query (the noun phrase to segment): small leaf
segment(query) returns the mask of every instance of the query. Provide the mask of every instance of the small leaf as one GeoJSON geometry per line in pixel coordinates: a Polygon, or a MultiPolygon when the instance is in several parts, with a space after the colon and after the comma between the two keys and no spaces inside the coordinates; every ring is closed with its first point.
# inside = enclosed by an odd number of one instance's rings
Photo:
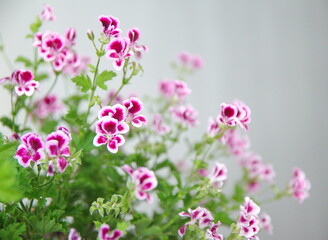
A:
{"type": "Polygon", "coordinates": [[[40,27],[41,27],[42,23],[42,22],[39,16],[36,16],[35,22],[31,24],[30,23],[30,28],[33,33],[37,33],[38,32],[40,27]]]}
{"type": "Polygon", "coordinates": [[[31,67],[33,64],[29,59],[23,56],[18,56],[15,61],[15,62],[19,62],[24,64],[25,67],[31,67]]]}
{"type": "Polygon", "coordinates": [[[77,76],[73,78],[72,77],[72,81],[79,87],[81,87],[82,92],[86,92],[91,89],[92,85],[92,83],[90,79],[87,75],[82,74],[77,76]]]}
{"type": "Polygon", "coordinates": [[[98,75],[96,79],[96,82],[98,86],[104,90],[108,90],[107,85],[105,85],[105,82],[113,79],[116,75],[116,73],[112,71],[104,71],[98,75]]]}

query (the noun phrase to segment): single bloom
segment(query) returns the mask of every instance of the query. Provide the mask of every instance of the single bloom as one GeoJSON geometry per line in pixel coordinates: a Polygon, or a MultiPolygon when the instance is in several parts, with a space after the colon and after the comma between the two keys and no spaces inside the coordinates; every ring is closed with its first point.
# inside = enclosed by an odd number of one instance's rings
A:
{"type": "Polygon", "coordinates": [[[179,122],[183,125],[185,126],[192,127],[196,126],[198,123],[197,117],[198,113],[197,112],[191,105],[186,105],[188,106],[177,106],[170,108],[170,110],[173,115],[177,120],[179,122]]]}
{"type": "Polygon", "coordinates": [[[118,37],[121,32],[121,30],[119,27],[119,22],[118,18],[111,16],[106,16],[102,15],[98,18],[102,25],[102,30],[105,36],[109,37],[107,38],[114,37],[118,37]]]}
{"type": "Polygon", "coordinates": [[[131,49],[134,53],[137,59],[139,59],[142,57],[142,53],[148,51],[148,47],[143,45],[138,45],[137,41],[140,39],[140,32],[138,28],[133,28],[128,30],[128,37],[130,41],[130,47],[131,49]]]}
{"type": "Polygon", "coordinates": [[[34,91],[38,89],[39,85],[39,82],[35,81],[32,72],[28,70],[17,70],[13,72],[11,76],[11,83],[15,84],[15,91],[18,96],[26,95],[27,96],[31,96],[34,92],[34,91]]]}
{"type": "Polygon", "coordinates": [[[117,153],[118,149],[118,147],[124,144],[125,140],[123,136],[120,134],[127,132],[127,129],[119,129],[119,123],[117,119],[107,116],[105,116],[96,122],[96,134],[97,134],[94,138],[93,143],[96,147],[107,144],[107,150],[112,153],[117,153]]]}
{"type": "Polygon", "coordinates": [[[122,231],[118,230],[115,230],[110,233],[110,226],[107,224],[102,224],[99,230],[98,236],[99,240],[116,240],[120,238],[123,234],[122,231]]]}
{"type": "Polygon", "coordinates": [[[227,177],[227,172],[228,172],[227,168],[225,164],[222,164],[218,162],[215,162],[215,164],[212,170],[208,176],[209,180],[210,178],[210,183],[214,185],[216,187],[222,187],[223,183],[226,181],[227,177]]]}
{"type": "Polygon", "coordinates": [[[264,213],[260,218],[260,224],[261,228],[268,232],[270,234],[274,233],[273,232],[273,226],[271,222],[271,218],[268,214],[264,213]]]}
{"type": "Polygon", "coordinates": [[[80,240],[82,239],[78,232],[75,230],[77,229],[71,228],[68,236],[68,240],[80,240]]]}
{"type": "Polygon", "coordinates": [[[123,105],[125,106],[127,110],[127,114],[126,121],[127,123],[131,123],[133,126],[138,128],[147,123],[147,120],[145,116],[140,114],[142,112],[143,108],[143,103],[138,98],[134,97],[130,97],[130,98],[123,101],[123,105]]]}
{"type": "Polygon", "coordinates": [[[125,38],[115,38],[108,44],[106,48],[107,52],[106,56],[110,59],[114,59],[115,60],[113,63],[114,68],[118,71],[122,70],[123,67],[125,62],[125,59],[130,57],[133,56],[133,52],[130,49],[130,43],[129,39],[125,38]]]}
{"type": "Polygon", "coordinates": [[[221,223],[219,220],[215,225],[213,222],[211,226],[208,230],[207,228],[206,235],[206,239],[211,240],[223,240],[223,235],[218,233],[218,228],[221,224],[221,223]]]}
{"type": "Polygon", "coordinates": [[[188,208],[188,212],[180,212],[179,215],[182,216],[186,216],[191,218],[191,220],[183,225],[183,226],[179,228],[178,232],[181,237],[185,234],[187,226],[189,225],[193,225],[198,224],[198,227],[202,229],[206,227],[210,227],[212,224],[212,222],[214,219],[210,211],[205,208],[201,207],[199,207],[193,210],[188,208]]]}
{"type": "Polygon", "coordinates": [[[21,137],[22,142],[23,143],[19,145],[15,155],[15,158],[19,161],[17,162],[25,168],[29,166],[31,161],[38,163],[38,161],[45,158],[45,155],[43,149],[44,145],[42,139],[38,134],[34,133],[31,132],[26,134],[21,137]]]}
{"type": "Polygon", "coordinates": [[[53,8],[49,5],[45,5],[42,11],[40,16],[42,20],[49,21],[54,21],[56,18],[54,14],[53,8]]]}
{"type": "Polygon", "coordinates": [[[158,183],[154,172],[145,167],[140,167],[134,170],[131,166],[127,165],[122,165],[122,169],[130,175],[135,186],[135,193],[136,197],[140,200],[147,200],[149,203],[152,202],[152,197],[149,192],[156,188],[158,183]]]}
{"type": "Polygon", "coordinates": [[[170,127],[164,124],[163,121],[162,116],[159,114],[155,114],[154,119],[153,117],[152,125],[156,133],[159,133],[157,134],[163,135],[169,132],[170,131],[170,127]]]}

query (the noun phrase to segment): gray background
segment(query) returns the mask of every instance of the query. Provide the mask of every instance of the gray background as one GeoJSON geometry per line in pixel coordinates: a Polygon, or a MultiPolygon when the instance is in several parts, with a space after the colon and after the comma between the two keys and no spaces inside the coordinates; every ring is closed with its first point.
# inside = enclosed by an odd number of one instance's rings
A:
{"type": "MultiPolygon", "coordinates": [[[[252,111],[252,122],[249,133],[252,143],[252,149],[260,154],[266,162],[273,162],[277,175],[276,183],[282,188],[290,180],[292,167],[299,166],[305,171],[312,184],[311,197],[301,205],[291,198],[265,205],[261,208],[272,216],[274,228],[274,235],[261,234],[261,239],[328,239],[327,183],[326,174],[328,165],[327,150],[327,105],[328,49],[328,1],[291,0],[259,1],[149,1],[113,1],[107,0],[97,1],[65,0],[49,1],[9,1],[0,0],[0,30],[11,61],[19,54],[32,56],[30,40],[24,39],[29,24],[45,2],[54,6],[57,21],[46,25],[50,29],[63,34],[67,27],[75,27],[78,32],[78,42],[77,49],[82,53],[89,55],[93,53],[91,44],[85,37],[85,32],[89,28],[100,32],[100,25],[96,18],[102,14],[117,16],[121,21],[121,28],[126,31],[128,27],[138,26],[142,35],[142,42],[149,46],[150,50],[142,61],[145,71],[143,77],[134,82],[124,93],[137,92],[141,95],[154,93],[159,79],[163,77],[174,77],[169,65],[177,53],[183,50],[200,54],[206,62],[205,67],[189,80],[189,84],[194,94],[188,99],[200,113],[200,126],[194,130],[193,137],[199,136],[206,129],[208,116],[218,114],[220,102],[228,102],[237,98],[242,100],[250,106],[252,111]]],[[[1,114],[9,112],[8,96],[0,89],[1,114]]],[[[228,163],[230,178],[235,179],[239,173],[234,163],[228,163]]],[[[5,77],[10,72],[0,58],[0,75],[5,77]]],[[[63,87],[68,85],[63,79],[55,90],[62,92],[63,87]]],[[[111,67],[111,62],[104,59],[102,67],[111,67]]]]}

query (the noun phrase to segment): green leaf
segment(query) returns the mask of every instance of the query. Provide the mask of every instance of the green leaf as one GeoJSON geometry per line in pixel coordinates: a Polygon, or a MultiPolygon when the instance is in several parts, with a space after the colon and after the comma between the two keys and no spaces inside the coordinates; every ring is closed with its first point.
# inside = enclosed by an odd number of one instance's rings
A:
{"type": "Polygon", "coordinates": [[[0,230],[0,239],[7,239],[14,240],[23,239],[23,238],[19,236],[24,233],[26,230],[26,228],[25,223],[14,223],[7,226],[3,229],[0,230]]]}
{"type": "Polygon", "coordinates": [[[36,82],[37,81],[41,81],[47,78],[48,78],[48,74],[44,73],[39,73],[41,74],[37,74],[35,77],[36,82]]]}
{"type": "Polygon", "coordinates": [[[244,201],[245,191],[241,183],[236,183],[233,195],[232,194],[232,199],[238,203],[240,203],[244,201]]]}
{"type": "Polygon", "coordinates": [[[81,87],[82,92],[86,92],[91,89],[92,85],[92,83],[90,79],[87,75],[83,74],[77,76],[73,78],[72,77],[72,81],[79,87],[81,87]]]}
{"type": "Polygon", "coordinates": [[[1,119],[0,117],[0,121],[3,125],[4,126],[5,126],[13,130],[14,131],[19,129],[19,127],[16,123],[15,125],[14,123],[10,118],[6,117],[2,117],[1,119]]]}
{"type": "Polygon", "coordinates": [[[105,85],[105,81],[106,82],[113,79],[116,75],[116,73],[112,71],[105,71],[107,70],[104,71],[97,76],[96,80],[96,84],[101,88],[104,90],[108,90],[107,85],[105,85]]]}
{"type": "Polygon", "coordinates": [[[37,216],[33,216],[29,218],[29,221],[33,227],[35,231],[44,234],[54,232],[59,232],[63,230],[63,226],[59,223],[56,223],[56,221],[48,216],[42,216],[42,219],[38,219],[37,216]]]}
{"type": "Polygon", "coordinates": [[[17,178],[17,171],[15,165],[14,159],[13,158],[15,151],[17,147],[17,144],[13,143],[9,143],[11,144],[2,144],[0,147],[0,198],[0,202],[11,203],[9,202],[15,201],[21,198],[22,194],[21,193],[18,189],[17,178]]]}
{"type": "Polygon", "coordinates": [[[42,124],[41,131],[45,133],[49,133],[55,130],[58,125],[58,121],[54,120],[52,120],[46,119],[42,124]]]}
{"type": "Polygon", "coordinates": [[[36,16],[35,21],[34,23],[30,24],[30,28],[33,33],[37,33],[38,32],[40,27],[41,27],[42,23],[42,22],[39,16],[36,16]]]}
{"type": "Polygon", "coordinates": [[[29,59],[23,56],[18,56],[15,61],[15,62],[19,62],[24,64],[25,67],[31,67],[33,64],[29,59]]]}

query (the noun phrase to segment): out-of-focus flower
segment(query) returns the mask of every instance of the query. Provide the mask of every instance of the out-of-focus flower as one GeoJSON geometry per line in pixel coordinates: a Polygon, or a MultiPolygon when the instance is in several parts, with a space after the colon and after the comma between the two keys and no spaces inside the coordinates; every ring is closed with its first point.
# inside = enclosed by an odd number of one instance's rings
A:
{"type": "Polygon", "coordinates": [[[21,137],[22,142],[23,143],[19,145],[15,155],[15,158],[19,161],[17,162],[25,168],[29,166],[31,161],[32,161],[38,164],[38,161],[45,158],[45,156],[43,150],[44,145],[42,140],[40,136],[38,134],[32,133],[27,133],[21,137]]]}
{"type": "Polygon", "coordinates": [[[68,236],[68,240],[81,240],[81,236],[79,234],[76,230],[77,229],[71,228],[68,236]]]}
{"type": "Polygon", "coordinates": [[[186,106],[177,106],[170,108],[170,110],[175,118],[181,123],[186,126],[193,127],[197,125],[198,123],[197,116],[198,114],[196,110],[190,105],[186,106]]]}
{"type": "Polygon", "coordinates": [[[260,224],[261,228],[268,232],[270,234],[274,233],[273,232],[273,227],[271,222],[271,218],[268,214],[264,213],[260,218],[260,224]]]}
{"type": "Polygon", "coordinates": [[[130,175],[135,186],[135,193],[136,197],[140,200],[147,200],[148,202],[152,202],[152,196],[148,193],[152,190],[155,189],[158,183],[154,172],[145,167],[140,167],[134,170],[131,166],[127,165],[125,165],[121,168],[125,171],[130,175]]]}
{"type": "Polygon", "coordinates": [[[218,228],[221,224],[221,223],[219,220],[216,224],[212,223],[212,225],[208,230],[207,228],[206,235],[206,239],[211,240],[223,240],[223,235],[218,233],[218,228]]]}
{"type": "Polygon", "coordinates": [[[154,129],[158,134],[163,135],[169,132],[170,130],[169,126],[165,125],[163,122],[162,116],[159,114],[155,114],[154,118],[153,119],[152,124],[154,129]]]}
{"type": "Polygon", "coordinates": [[[54,21],[56,18],[54,14],[53,8],[51,6],[47,5],[45,5],[42,11],[40,16],[42,20],[49,21],[54,21]]]}
{"type": "Polygon", "coordinates": [[[187,95],[191,94],[191,89],[189,89],[186,83],[182,81],[178,80],[174,80],[162,79],[159,85],[159,89],[162,95],[165,97],[174,101],[182,101],[187,95]]]}
{"type": "Polygon", "coordinates": [[[304,200],[309,197],[309,191],[311,187],[311,185],[308,179],[307,180],[305,174],[301,169],[297,168],[294,168],[293,173],[293,179],[290,181],[289,186],[289,190],[294,198],[300,203],[303,203],[304,200]]]}
{"type": "Polygon", "coordinates": [[[33,113],[36,116],[41,119],[43,119],[54,114],[59,111],[62,107],[62,106],[58,99],[56,95],[52,94],[50,94],[43,99],[42,99],[36,102],[36,108],[33,113]]]}
{"type": "Polygon", "coordinates": [[[122,231],[118,230],[115,230],[110,233],[110,226],[106,224],[102,224],[99,230],[98,236],[99,240],[116,240],[120,238],[123,234],[122,231]]]}
{"type": "Polygon", "coordinates": [[[191,54],[187,52],[182,52],[176,57],[178,57],[178,61],[185,67],[189,68],[192,70],[197,70],[203,67],[204,63],[202,58],[198,55],[191,54]]]}
{"type": "Polygon", "coordinates": [[[188,213],[186,212],[180,212],[179,215],[182,216],[186,216],[191,218],[191,220],[183,225],[183,226],[179,228],[178,232],[181,237],[186,233],[186,229],[188,225],[194,225],[198,223],[198,227],[202,229],[206,227],[210,227],[214,219],[211,213],[207,209],[202,207],[199,207],[193,210],[191,209],[188,209],[188,213]]]}
{"type": "Polygon", "coordinates": [[[216,187],[221,188],[224,182],[227,178],[227,172],[228,172],[227,168],[225,164],[222,164],[218,162],[215,162],[215,164],[211,172],[209,173],[208,178],[210,179],[210,183],[214,185],[216,187]]]}

